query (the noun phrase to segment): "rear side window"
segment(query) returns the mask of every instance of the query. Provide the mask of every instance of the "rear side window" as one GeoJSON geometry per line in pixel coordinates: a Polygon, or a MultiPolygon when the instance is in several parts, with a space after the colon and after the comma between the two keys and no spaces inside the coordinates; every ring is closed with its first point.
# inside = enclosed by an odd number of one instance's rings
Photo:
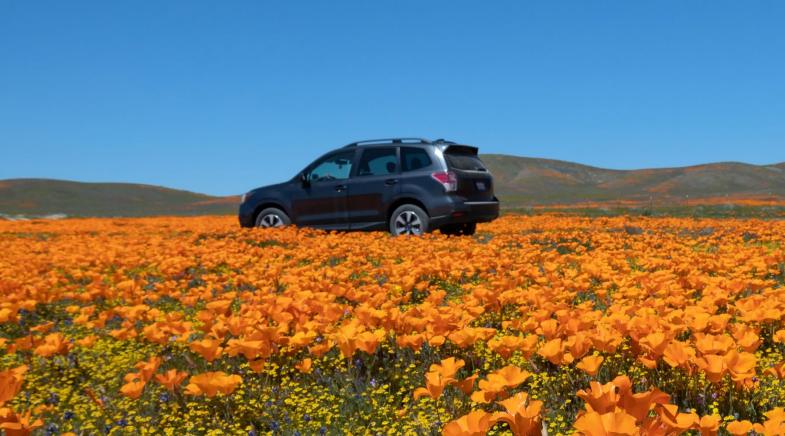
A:
{"type": "Polygon", "coordinates": [[[445,153],[445,158],[449,167],[452,169],[474,171],[487,171],[487,170],[479,157],[473,154],[455,153],[445,153]]]}
{"type": "Polygon", "coordinates": [[[398,170],[398,162],[395,148],[372,148],[363,150],[362,157],[358,169],[357,176],[373,176],[395,174],[398,170]]]}
{"type": "Polygon", "coordinates": [[[414,171],[420,169],[429,167],[432,162],[428,154],[424,149],[411,147],[401,147],[402,172],[414,171]]]}

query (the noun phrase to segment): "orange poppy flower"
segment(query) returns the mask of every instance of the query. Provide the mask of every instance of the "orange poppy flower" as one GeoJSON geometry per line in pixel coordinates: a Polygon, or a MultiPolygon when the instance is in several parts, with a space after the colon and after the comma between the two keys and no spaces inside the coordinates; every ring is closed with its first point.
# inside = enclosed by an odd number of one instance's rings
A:
{"type": "Polygon", "coordinates": [[[484,436],[491,427],[491,414],[481,410],[474,410],[445,425],[442,432],[443,436],[484,436]]]}
{"type": "Polygon", "coordinates": [[[663,353],[665,349],[668,344],[667,337],[661,332],[655,332],[647,335],[639,341],[639,345],[650,355],[654,357],[659,357],[663,353]]]}
{"type": "Polygon", "coordinates": [[[781,406],[764,413],[766,420],[761,424],[753,424],[754,432],[765,435],[781,435],[785,434],[785,411],[781,406]]]}
{"type": "Polygon", "coordinates": [[[738,436],[744,436],[748,434],[753,429],[753,425],[750,421],[746,420],[740,421],[733,421],[727,424],[726,429],[731,435],[738,436]]]}
{"type": "Polygon", "coordinates": [[[404,348],[409,348],[413,350],[419,350],[424,342],[425,338],[423,334],[407,334],[403,335],[398,335],[396,338],[396,343],[399,347],[404,348]]]}
{"type": "Polygon", "coordinates": [[[308,345],[317,337],[317,333],[312,331],[304,332],[301,331],[296,333],[291,337],[289,339],[289,345],[296,348],[300,348],[304,347],[308,345]]]}
{"type": "Polygon", "coordinates": [[[455,384],[465,395],[470,395],[474,388],[474,384],[479,375],[474,374],[455,384]]]}
{"type": "Polygon", "coordinates": [[[589,411],[578,417],[574,424],[574,428],[584,435],[589,436],[606,436],[639,435],[641,432],[636,423],[636,419],[622,410],[618,409],[601,414],[595,411],[589,411]]]}
{"type": "Polygon", "coordinates": [[[719,433],[720,424],[722,420],[720,416],[716,415],[706,415],[700,418],[698,427],[700,431],[701,436],[715,436],[719,433]]]}
{"type": "Polygon", "coordinates": [[[691,363],[695,357],[695,351],[684,342],[676,341],[672,341],[664,348],[662,358],[669,366],[674,367],[691,368],[691,363]]]}
{"type": "Polygon", "coordinates": [[[175,369],[171,369],[163,374],[156,374],[155,377],[156,381],[166,388],[170,392],[174,391],[188,376],[188,373],[179,371],[175,369]]]}
{"type": "Polygon", "coordinates": [[[198,354],[207,361],[211,362],[221,356],[223,349],[220,345],[222,341],[208,338],[191,342],[189,345],[190,350],[198,354]]]}
{"type": "Polygon", "coordinates": [[[373,332],[368,331],[358,334],[355,339],[356,348],[368,354],[373,354],[376,350],[379,343],[385,336],[385,332],[382,328],[373,332]]]}
{"type": "Polygon", "coordinates": [[[543,344],[538,351],[538,354],[546,359],[555,365],[559,365],[563,363],[569,363],[564,361],[564,355],[562,345],[562,340],[558,338],[547,341],[543,344]]]}
{"type": "Polygon", "coordinates": [[[124,395],[132,399],[138,399],[142,394],[146,385],[146,381],[142,377],[141,373],[128,373],[124,378],[125,384],[120,388],[120,392],[124,395]]]}
{"type": "Polygon", "coordinates": [[[721,356],[710,354],[699,357],[694,361],[700,369],[703,370],[707,378],[714,383],[718,383],[721,381],[727,370],[725,359],[721,356]]]}
{"type": "Polygon", "coordinates": [[[743,352],[739,353],[734,350],[730,350],[724,357],[725,364],[732,379],[736,382],[742,383],[750,380],[756,375],[755,370],[757,360],[754,354],[743,352]]]}
{"type": "Polygon", "coordinates": [[[0,372],[0,407],[5,403],[15,397],[20,390],[25,378],[25,375],[28,369],[27,365],[23,365],[18,367],[1,371],[0,372]]]}
{"type": "Polygon", "coordinates": [[[300,362],[294,365],[296,369],[302,373],[306,373],[306,374],[311,372],[312,364],[312,359],[310,358],[305,358],[300,362]]]}
{"type": "Polygon", "coordinates": [[[90,335],[75,341],[75,344],[82,347],[88,348],[93,346],[97,340],[99,338],[95,335],[90,335]]]}
{"type": "Polygon", "coordinates": [[[155,372],[156,372],[162,361],[161,357],[155,356],[151,356],[147,361],[143,361],[136,364],[135,367],[139,372],[139,375],[142,380],[146,382],[150,380],[155,372]]]}
{"type": "Polygon", "coordinates": [[[541,433],[541,419],[540,414],[543,404],[541,401],[529,400],[528,394],[524,392],[520,392],[511,397],[498,403],[506,410],[499,412],[493,414],[490,421],[491,425],[501,422],[507,423],[514,435],[536,435],[541,433]]]}
{"type": "Polygon", "coordinates": [[[40,419],[33,419],[29,411],[22,415],[18,415],[14,414],[8,418],[10,419],[0,423],[0,429],[4,429],[7,436],[26,436],[31,434],[34,430],[43,426],[43,421],[40,419]]]}
{"type": "Polygon", "coordinates": [[[413,397],[415,400],[425,396],[435,399],[440,397],[445,387],[455,380],[451,378],[444,378],[440,372],[430,371],[425,374],[426,387],[417,388],[413,393],[413,397]]]}
{"type": "Polygon", "coordinates": [[[597,373],[601,364],[605,359],[601,356],[595,356],[593,355],[584,357],[576,366],[576,368],[581,369],[592,377],[596,376],[597,373]]]}
{"type": "Polygon", "coordinates": [[[603,385],[595,381],[591,381],[589,390],[579,390],[576,395],[585,401],[587,410],[596,412],[600,414],[605,414],[614,410],[620,399],[619,388],[617,384],[610,382],[603,385]]]}
{"type": "Polygon", "coordinates": [[[232,300],[216,300],[209,302],[205,305],[206,309],[216,314],[227,314],[232,303],[232,300]]]}
{"type": "Polygon", "coordinates": [[[344,358],[349,359],[352,357],[357,347],[355,336],[359,333],[357,325],[353,323],[350,323],[338,329],[340,330],[334,335],[334,339],[338,346],[344,358]]]}
{"type": "Polygon", "coordinates": [[[670,404],[663,404],[665,405],[660,405],[658,409],[661,422],[667,426],[670,432],[677,434],[681,434],[691,429],[699,428],[700,419],[694,412],[690,413],[680,413],[678,410],[678,406],[670,404]]]}
{"type": "Polygon", "coordinates": [[[429,372],[436,372],[440,374],[442,378],[447,379],[453,379],[457,373],[459,369],[463,367],[465,364],[464,360],[453,358],[455,357],[450,357],[440,361],[440,363],[436,364],[432,364],[429,369],[429,372]]]}
{"type": "Polygon", "coordinates": [[[479,403],[487,403],[492,401],[501,395],[507,396],[506,390],[516,387],[525,381],[531,375],[527,370],[522,370],[516,366],[510,365],[489,374],[486,379],[480,381],[478,385],[479,389],[470,396],[472,400],[479,403]]]}
{"type": "Polygon", "coordinates": [[[500,338],[490,340],[488,343],[488,347],[506,359],[512,356],[514,352],[523,348],[525,343],[523,337],[506,335],[500,338]]]}
{"type": "Polygon", "coordinates": [[[771,374],[780,379],[785,378],[785,362],[779,362],[781,363],[775,365],[770,368],[766,369],[766,372],[771,374]]]}
{"type": "MultiPolygon", "coordinates": [[[[637,423],[644,422],[650,411],[658,405],[664,405],[668,403],[670,399],[669,395],[655,388],[644,392],[632,393],[631,384],[627,387],[620,390],[621,397],[620,401],[620,405],[627,413],[636,418],[637,423]]],[[[617,378],[617,384],[619,379],[617,378]]]]}
{"type": "Polygon", "coordinates": [[[229,375],[220,371],[216,372],[207,372],[202,374],[191,376],[189,383],[186,387],[185,392],[191,395],[204,395],[208,397],[213,397],[219,394],[229,395],[242,383],[242,378],[238,375],[229,375]]]}
{"type": "Polygon", "coordinates": [[[61,333],[53,333],[44,337],[43,343],[35,348],[34,352],[38,355],[44,357],[49,357],[57,355],[67,354],[70,349],[71,349],[72,345],[61,333]]]}
{"type": "Polygon", "coordinates": [[[702,354],[726,354],[735,344],[733,338],[727,335],[696,334],[696,339],[695,344],[698,351],[702,354]]]}
{"type": "Polygon", "coordinates": [[[269,346],[264,340],[251,340],[240,338],[242,339],[230,339],[228,342],[225,350],[227,355],[232,356],[243,355],[248,360],[253,360],[262,355],[263,354],[268,355],[269,346]]]}

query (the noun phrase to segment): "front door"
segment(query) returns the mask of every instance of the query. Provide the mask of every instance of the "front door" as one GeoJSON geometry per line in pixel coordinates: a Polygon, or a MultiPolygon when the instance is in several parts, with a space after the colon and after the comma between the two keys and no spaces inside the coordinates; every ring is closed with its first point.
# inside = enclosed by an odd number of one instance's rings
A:
{"type": "Polygon", "coordinates": [[[303,226],[309,226],[327,229],[348,229],[347,212],[347,184],[352,168],[355,150],[329,154],[316,162],[306,170],[306,182],[292,202],[292,206],[295,217],[295,224],[303,226]]]}

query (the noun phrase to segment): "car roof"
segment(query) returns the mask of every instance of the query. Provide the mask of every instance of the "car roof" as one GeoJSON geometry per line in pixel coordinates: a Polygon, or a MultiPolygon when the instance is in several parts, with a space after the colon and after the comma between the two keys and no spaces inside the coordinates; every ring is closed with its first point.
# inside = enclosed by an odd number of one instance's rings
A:
{"type": "Polygon", "coordinates": [[[384,139],[373,139],[353,142],[342,147],[343,148],[367,147],[384,146],[391,146],[389,145],[398,146],[404,145],[411,146],[430,146],[443,145],[445,146],[455,144],[454,142],[442,139],[438,139],[433,141],[422,138],[386,138],[384,139]]]}

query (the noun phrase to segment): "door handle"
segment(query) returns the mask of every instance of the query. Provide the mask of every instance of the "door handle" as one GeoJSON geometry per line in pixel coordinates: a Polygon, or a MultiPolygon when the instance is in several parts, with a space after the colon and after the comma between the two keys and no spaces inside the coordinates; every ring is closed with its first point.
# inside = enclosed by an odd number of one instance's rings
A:
{"type": "Polygon", "coordinates": [[[398,183],[398,179],[389,179],[385,180],[385,185],[392,186],[390,185],[394,185],[398,183]]]}
{"type": "Polygon", "coordinates": [[[338,192],[342,192],[346,190],[346,185],[337,185],[335,188],[336,191],[338,192]]]}

